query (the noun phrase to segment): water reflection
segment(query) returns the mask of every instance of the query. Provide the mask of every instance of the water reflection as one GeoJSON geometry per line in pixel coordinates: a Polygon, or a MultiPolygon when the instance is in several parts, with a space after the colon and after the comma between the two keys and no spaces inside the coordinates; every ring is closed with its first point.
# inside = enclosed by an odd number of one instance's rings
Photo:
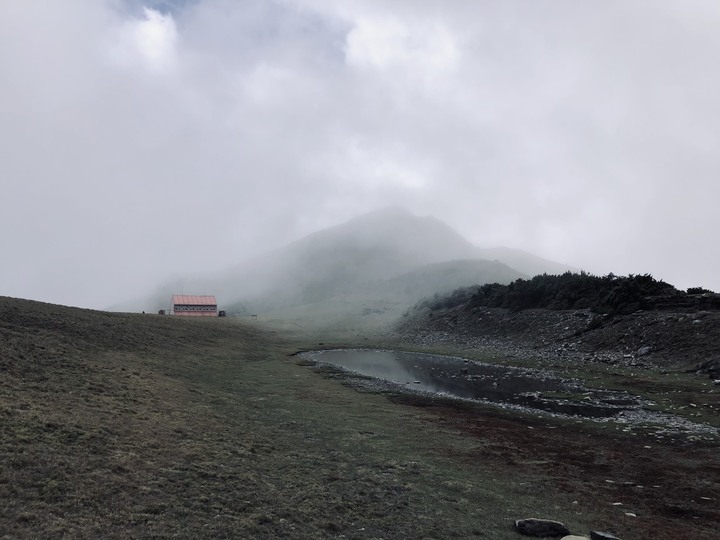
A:
{"type": "Polygon", "coordinates": [[[607,402],[620,397],[611,392],[587,389],[575,381],[563,379],[545,371],[480,363],[456,357],[394,351],[362,350],[331,350],[305,353],[313,359],[342,369],[403,386],[409,389],[537,409],[559,413],[595,417],[608,417],[626,409],[639,406],[640,402],[623,393],[624,406],[614,405],[607,402]],[[548,397],[548,394],[559,394],[563,397],[548,397]]]}

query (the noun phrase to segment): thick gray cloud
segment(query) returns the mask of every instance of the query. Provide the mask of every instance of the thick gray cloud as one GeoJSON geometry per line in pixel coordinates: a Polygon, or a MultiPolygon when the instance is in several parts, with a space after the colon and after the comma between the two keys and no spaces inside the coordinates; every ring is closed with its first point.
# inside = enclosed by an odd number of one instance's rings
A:
{"type": "Polygon", "coordinates": [[[147,292],[169,275],[222,268],[317,229],[380,206],[398,204],[445,220],[477,244],[515,246],[598,273],[649,273],[684,287],[698,284],[720,290],[720,251],[713,236],[719,228],[720,77],[715,69],[720,53],[720,8],[715,1],[618,1],[600,2],[504,0],[482,2],[277,0],[122,1],[118,0],[0,1],[0,181],[2,185],[0,294],[99,308],[147,292]]]}

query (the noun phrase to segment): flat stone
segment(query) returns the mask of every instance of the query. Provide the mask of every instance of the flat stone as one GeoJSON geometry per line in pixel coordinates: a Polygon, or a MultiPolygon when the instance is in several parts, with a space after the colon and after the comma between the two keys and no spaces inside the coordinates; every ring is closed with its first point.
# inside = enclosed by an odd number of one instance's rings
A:
{"type": "Polygon", "coordinates": [[[570,535],[569,529],[561,522],[550,520],[534,518],[527,518],[529,519],[515,520],[515,529],[522,534],[529,536],[542,537],[558,537],[570,535]]]}
{"type": "Polygon", "coordinates": [[[585,536],[572,535],[568,535],[560,539],[563,540],[590,540],[589,537],[585,536]]]}

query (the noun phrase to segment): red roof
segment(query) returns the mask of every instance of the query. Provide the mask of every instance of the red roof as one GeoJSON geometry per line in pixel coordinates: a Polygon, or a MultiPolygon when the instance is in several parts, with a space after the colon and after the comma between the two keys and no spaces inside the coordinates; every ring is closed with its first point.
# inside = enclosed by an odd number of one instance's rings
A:
{"type": "Polygon", "coordinates": [[[172,305],[217,305],[216,301],[215,296],[207,295],[172,295],[172,305]]]}

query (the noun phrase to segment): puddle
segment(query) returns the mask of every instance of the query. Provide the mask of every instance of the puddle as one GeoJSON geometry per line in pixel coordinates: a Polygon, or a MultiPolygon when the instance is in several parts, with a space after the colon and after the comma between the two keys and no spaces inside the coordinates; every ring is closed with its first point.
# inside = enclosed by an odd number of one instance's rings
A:
{"type": "Polygon", "coordinates": [[[420,353],[356,349],[316,351],[303,353],[303,357],[350,372],[373,378],[411,391],[429,393],[559,414],[592,418],[606,418],[613,417],[624,411],[640,408],[647,403],[640,398],[626,393],[586,388],[577,381],[561,378],[545,370],[502,366],[471,361],[462,358],[420,353]]]}

